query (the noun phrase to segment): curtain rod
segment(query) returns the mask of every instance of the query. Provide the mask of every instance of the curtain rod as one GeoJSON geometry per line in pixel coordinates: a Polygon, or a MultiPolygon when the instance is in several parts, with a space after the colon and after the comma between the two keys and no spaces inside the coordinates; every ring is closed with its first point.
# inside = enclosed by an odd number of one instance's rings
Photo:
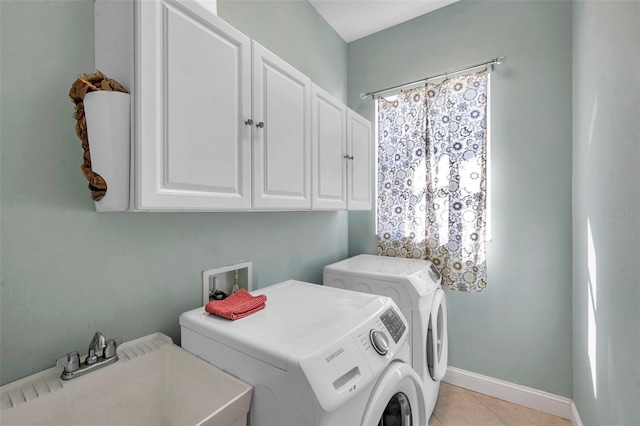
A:
{"type": "Polygon", "coordinates": [[[455,71],[451,72],[447,72],[442,74],[421,79],[411,82],[387,88],[367,93],[361,93],[359,97],[363,100],[370,96],[396,89],[397,89],[409,86],[422,82],[426,82],[451,75],[469,71],[476,68],[497,64],[496,65],[502,64],[506,62],[506,56],[500,56],[496,58],[489,61],[455,71]]]}

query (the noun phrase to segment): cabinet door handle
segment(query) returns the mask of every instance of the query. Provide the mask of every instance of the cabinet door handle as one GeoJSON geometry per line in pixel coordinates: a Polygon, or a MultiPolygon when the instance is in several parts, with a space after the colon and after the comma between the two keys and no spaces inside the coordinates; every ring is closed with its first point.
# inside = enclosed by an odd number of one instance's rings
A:
{"type": "Polygon", "coordinates": [[[258,122],[256,125],[256,127],[261,128],[265,127],[264,126],[264,123],[262,122],[258,122]]]}
{"type": "Polygon", "coordinates": [[[249,126],[253,125],[253,120],[251,118],[247,119],[244,123],[244,124],[249,126]]]}
{"type": "Polygon", "coordinates": [[[343,158],[347,159],[348,160],[352,160],[355,158],[352,156],[346,155],[345,154],[343,158]]]}

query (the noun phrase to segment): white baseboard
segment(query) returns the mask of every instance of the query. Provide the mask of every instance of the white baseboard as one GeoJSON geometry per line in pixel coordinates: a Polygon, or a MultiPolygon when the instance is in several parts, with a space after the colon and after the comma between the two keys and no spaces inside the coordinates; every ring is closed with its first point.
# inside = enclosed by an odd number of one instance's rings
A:
{"type": "Polygon", "coordinates": [[[582,425],[575,405],[571,399],[493,378],[470,372],[452,367],[448,367],[443,381],[450,384],[533,409],[570,420],[577,425],[582,425]]]}
{"type": "Polygon", "coordinates": [[[576,406],[574,402],[572,400],[571,407],[571,417],[572,425],[579,426],[583,426],[583,424],[580,417],[576,406]]]}

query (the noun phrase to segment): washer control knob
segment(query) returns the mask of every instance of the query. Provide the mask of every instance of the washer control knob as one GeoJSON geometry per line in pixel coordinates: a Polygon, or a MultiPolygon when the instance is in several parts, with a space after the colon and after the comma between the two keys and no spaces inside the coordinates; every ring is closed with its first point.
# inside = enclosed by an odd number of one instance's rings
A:
{"type": "Polygon", "coordinates": [[[370,332],[370,340],[375,351],[379,354],[384,356],[388,353],[389,349],[389,344],[388,339],[385,333],[379,330],[373,329],[370,332]]]}

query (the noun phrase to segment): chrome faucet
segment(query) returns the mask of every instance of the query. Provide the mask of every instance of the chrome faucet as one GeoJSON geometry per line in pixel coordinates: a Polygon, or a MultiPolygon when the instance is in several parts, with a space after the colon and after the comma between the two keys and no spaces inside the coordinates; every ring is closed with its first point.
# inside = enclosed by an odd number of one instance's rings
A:
{"type": "Polygon", "coordinates": [[[122,343],[122,338],[106,340],[104,336],[101,332],[96,332],[89,345],[88,354],[81,364],[78,352],[71,352],[56,361],[56,366],[65,367],[61,376],[62,380],[69,380],[114,363],[118,360],[117,350],[117,346],[122,343]],[[102,350],[102,355],[98,356],[99,350],[102,350]]]}

